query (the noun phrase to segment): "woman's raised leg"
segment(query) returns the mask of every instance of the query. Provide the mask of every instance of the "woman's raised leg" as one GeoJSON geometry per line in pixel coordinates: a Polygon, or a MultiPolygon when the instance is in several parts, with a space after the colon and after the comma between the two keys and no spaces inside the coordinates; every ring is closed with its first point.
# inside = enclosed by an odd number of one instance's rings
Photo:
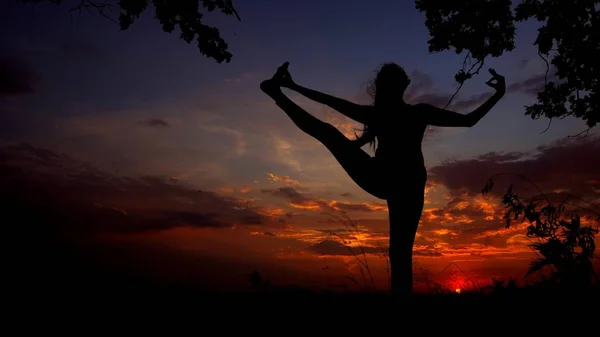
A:
{"type": "Polygon", "coordinates": [[[367,192],[381,199],[385,199],[386,195],[384,185],[379,182],[377,173],[373,171],[373,164],[370,156],[359,147],[354,144],[338,130],[333,125],[324,122],[315,117],[297,105],[282,92],[280,84],[281,79],[287,72],[287,62],[280,66],[272,78],[261,83],[261,89],[274,100],[277,105],[286,113],[297,127],[323,144],[333,155],[354,182],[367,192]]]}

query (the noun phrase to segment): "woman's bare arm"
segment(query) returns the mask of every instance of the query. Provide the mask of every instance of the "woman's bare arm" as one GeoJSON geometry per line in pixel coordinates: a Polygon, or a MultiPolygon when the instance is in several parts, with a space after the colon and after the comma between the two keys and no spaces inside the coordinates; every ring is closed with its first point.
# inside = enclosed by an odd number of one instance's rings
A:
{"type": "Polygon", "coordinates": [[[503,97],[504,93],[500,92],[497,92],[492,96],[478,108],[467,114],[462,114],[455,112],[435,107],[428,104],[419,104],[415,105],[419,114],[423,117],[426,124],[434,126],[449,127],[472,127],[491,110],[499,100],[503,97]]]}
{"type": "Polygon", "coordinates": [[[302,86],[294,83],[294,84],[287,87],[314,101],[328,106],[336,110],[347,117],[360,123],[367,124],[371,106],[363,105],[358,104],[311,89],[302,86]]]}
{"type": "Polygon", "coordinates": [[[451,127],[472,127],[491,110],[504,95],[506,91],[505,79],[504,76],[500,75],[492,68],[488,70],[493,77],[485,83],[485,84],[495,89],[497,92],[479,107],[470,113],[466,114],[462,114],[434,107],[428,104],[419,104],[415,106],[423,117],[426,124],[434,126],[451,127]]]}

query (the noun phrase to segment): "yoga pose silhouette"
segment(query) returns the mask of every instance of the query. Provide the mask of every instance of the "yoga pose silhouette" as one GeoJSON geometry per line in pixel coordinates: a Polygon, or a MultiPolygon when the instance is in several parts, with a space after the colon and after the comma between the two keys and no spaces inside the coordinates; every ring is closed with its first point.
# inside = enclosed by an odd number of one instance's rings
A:
{"type": "Polygon", "coordinates": [[[288,70],[289,63],[285,62],[277,70],[273,77],[262,82],[260,86],[291,119],[298,128],[319,141],[329,150],[354,182],[371,195],[387,201],[390,222],[389,251],[391,274],[391,293],[412,294],[412,253],[414,241],[424,204],[424,192],[427,176],[421,146],[424,133],[428,125],[446,127],[473,127],[502,98],[506,91],[504,77],[489,69],[492,79],[485,83],[497,92],[478,108],[466,115],[438,108],[428,104],[407,104],[403,99],[403,95],[411,81],[403,68],[393,63],[383,64],[374,81],[374,103],[370,105],[360,105],[304,87],[294,82],[288,70]],[[330,107],[365,126],[363,134],[355,140],[350,140],[335,127],[318,119],[297,105],[282,92],[281,87],[289,88],[312,100],[330,107]],[[368,143],[377,146],[373,158],[360,147],[368,143]]]}

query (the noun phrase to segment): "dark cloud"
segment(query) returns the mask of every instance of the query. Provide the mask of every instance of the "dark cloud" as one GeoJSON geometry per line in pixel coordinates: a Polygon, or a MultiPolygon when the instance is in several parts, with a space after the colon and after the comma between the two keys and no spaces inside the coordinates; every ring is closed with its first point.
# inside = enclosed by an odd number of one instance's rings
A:
{"type": "Polygon", "coordinates": [[[147,126],[154,127],[170,127],[171,125],[166,121],[162,119],[154,118],[155,119],[150,119],[142,121],[140,121],[140,124],[147,126]]]}
{"type": "MultiPolygon", "coordinates": [[[[306,250],[313,252],[320,255],[348,256],[349,255],[362,254],[362,250],[357,247],[351,247],[344,245],[344,244],[334,240],[323,240],[306,248],[306,250]]],[[[370,254],[380,254],[382,250],[378,247],[363,247],[365,253],[370,254]]]]}
{"type": "Polygon", "coordinates": [[[434,93],[424,93],[407,100],[407,102],[411,104],[422,103],[426,103],[437,107],[442,108],[447,104],[452,95],[453,94],[440,93],[442,94],[434,93]]]}
{"type": "Polygon", "coordinates": [[[262,232],[251,232],[252,235],[259,236],[265,236],[274,237],[279,236],[276,233],[268,231],[264,231],[262,232]]]}
{"type": "Polygon", "coordinates": [[[386,203],[358,203],[340,202],[336,202],[333,206],[335,209],[343,211],[365,212],[369,212],[380,211],[384,210],[388,207],[386,203]]]}
{"type": "Polygon", "coordinates": [[[485,92],[485,93],[473,95],[466,99],[460,99],[453,102],[450,104],[449,109],[461,112],[465,112],[473,110],[477,108],[489,98],[494,94],[491,92],[485,92]]]}
{"type": "Polygon", "coordinates": [[[417,96],[418,97],[432,90],[433,86],[433,80],[431,76],[418,70],[414,70],[410,76],[411,80],[411,84],[407,89],[405,95],[406,100],[409,101],[415,100],[417,96]]]}
{"type": "MultiPolygon", "coordinates": [[[[211,192],[199,191],[180,184],[174,179],[162,177],[144,176],[137,178],[115,176],[99,170],[91,165],[76,160],[66,155],[26,144],[10,144],[0,149],[0,181],[3,187],[2,197],[12,203],[22,204],[34,216],[43,218],[45,222],[52,222],[58,226],[73,231],[133,233],[162,230],[178,227],[206,227],[219,228],[242,224],[257,225],[267,221],[260,211],[234,198],[221,196],[211,192]]],[[[32,220],[29,224],[37,222],[32,220]]]]}
{"type": "Polygon", "coordinates": [[[418,70],[414,70],[411,74],[411,84],[407,89],[404,97],[407,102],[412,104],[421,103],[426,103],[441,107],[445,106],[452,94],[442,93],[432,93],[434,82],[431,76],[418,70]]]}
{"type": "Polygon", "coordinates": [[[296,189],[294,187],[290,187],[286,186],[287,187],[282,187],[274,189],[261,189],[261,193],[269,194],[274,196],[283,198],[293,202],[302,203],[310,201],[312,199],[305,196],[296,189]]]}
{"type": "Polygon", "coordinates": [[[367,205],[363,204],[345,203],[344,203],[339,202],[335,204],[336,208],[337,208],[343,211],[354,211],[367,212],[374,211],[367,205]]]}
{"type": "MultiPolygon", "coordinates": [[[[542,191],[550,193],[554,192],[569,193],[584,197],[599,198],[600,184],[600,146],[599,137],[590,137],[581,139],[564,139],[545,146],[541,146],[531,153],[499,153],[493,152],[471,159],[451,161],[433,167],[429,170],[432,180],[442,184],[451,190],[458,191],[463,190],[472,196],[478,194],[491,176],[502,173],[518,174],[532,180],[542,191]]],[[[530,184],[514,176],[508,175],[497,179],[499,185],[492,192],[497,194],[502,194],[508,183],[513,183],[520,193],[536,193],[536,189],[530,184]]]]}
{"type": "MultiPolygon", "coordinates": [[[[165,229],[176,226],[205,227],[212,227],[214,228],[225,227],[229,225],[219,220],[220,214],[208,212],[204,213],[188,211],[165,211],[159,222],[164,224],[165,229]]],[[[245,217],[241,219],[247,218],[245,217]]]]}
{"type": "Polygon", "coordinates": [[[33,93],[34,91],[34,85],[36,84],[37,80],[35,76],[29,67],[21,58],[13,57],[0,58],[0,97],[4,96],[33,93]]]}
{"type": "Polygon", "coordinates": [[[114,207],[105,207],[96,203],[95,209],[85,204],[74,205],[69,203],[70,206],[76,206],[68,216],[73,220],[66,223],[69,226],[76,226],[78,221],[82,219],[86,219],[86,231],[93,232],[129,233],[133,234],[166,230],[178,227],[217,228],[223,228],[231,225],[231,223],[221,220],[221,214],[208,212],[204,213],[193,211],[127,211],[114,207]]]}
{"type": "Polygon", "coordinates": [[[518,152],[498,153],[500,152],[491,152],[475,157],[479,160],[488,161],[500,162],[513,161],[524,158],[527,154],[526,153],[518,152]]]}
{"type": "Polygon", "coordinates": [[[559,80],[557,75],[553,72],[549,72],[547,76],[545,74],[541,74],[535,75],[527,79],[510,84],[507,88],[507,93],[524,93],[536,97],[538,92],[544,88],[546,81],[550,82],[553,81],[555,82],[559,80]]]}
{"type": "Polygon", "coordinates": [[[328,224],[339,223],[339,220],[338,220],[331,218],[327,218],[324,220],[318,220],[319,223],[326,223],[328,224]]]}
{"type": "Polygon", "coordinates": [[[241,220],[241,221],[243,224],[252,225],[259,225],[263,224],[263,217],[258,215],[251,215],[247,216],[244,216],[241,220]]]}

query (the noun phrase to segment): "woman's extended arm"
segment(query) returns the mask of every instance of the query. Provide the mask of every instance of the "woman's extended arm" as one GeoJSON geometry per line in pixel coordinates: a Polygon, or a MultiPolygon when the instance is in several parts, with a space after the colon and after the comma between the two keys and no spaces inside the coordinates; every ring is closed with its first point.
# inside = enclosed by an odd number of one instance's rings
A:
{"type": "Polygon", "coordinates": [[[449,127],[472,127],[487,114],[496,103],[503,97],[504,93],[497,92],[492,96],[478,108],[467,114],[462,114],[455,112],[435,107],[428,104],[419,104],[415,105],[420,115],[423,116],[426,124],[434,126],[449,127]]]}
{"type": "Polygon", "coordinates": [[[486,84],[492,88],[496,89],[496,93],[479,107],[473,111],[467,114],[462,114],[438,108],[428,104],[418,104],[414,106],[419,110],[420,115],[424,117],[425,123],[433,126],[452,127],[472,127],[490,111],[504,95],[506,91],[504,77],[498,74],[492,69],[489,70],[493,77],[486,84]],[[496,79],[496,84],[491,81],[496,79]]]}

